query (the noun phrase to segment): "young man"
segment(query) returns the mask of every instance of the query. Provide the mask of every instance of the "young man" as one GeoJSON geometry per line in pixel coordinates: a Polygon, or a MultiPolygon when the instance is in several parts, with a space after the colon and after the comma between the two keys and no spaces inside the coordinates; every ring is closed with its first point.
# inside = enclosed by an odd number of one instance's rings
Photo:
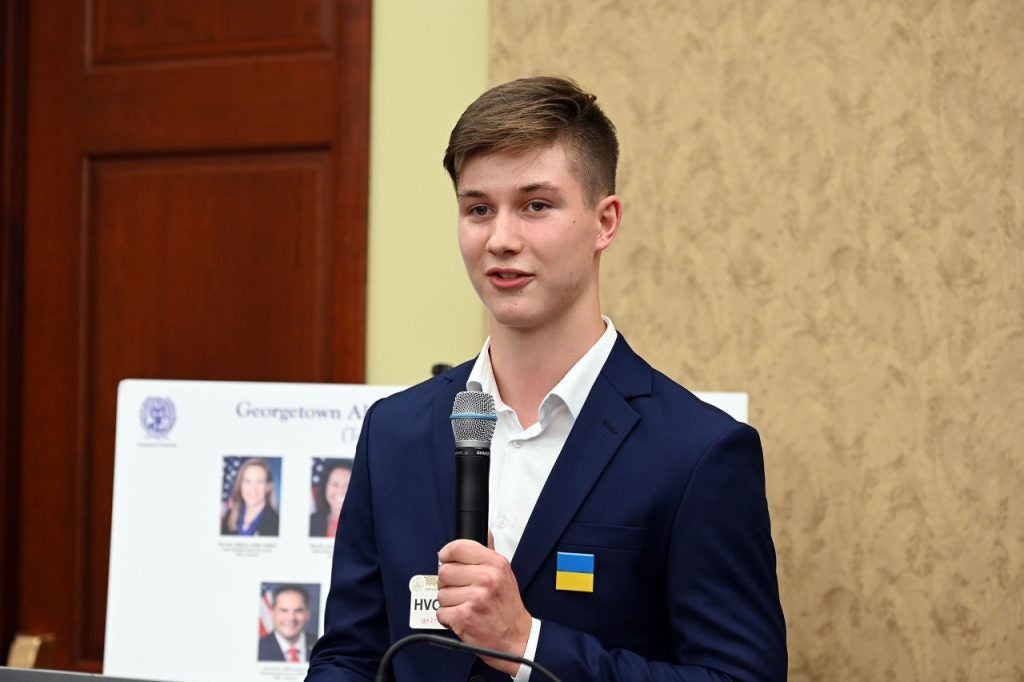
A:
{"type": "MultiPolygon", "coordinates": [[[[615,192],[617,144],[613,127],[593,100],[571,80],[531,77],[496,87],[471,104],[453,130],[444,163],[454,183],[459,207],[458,241],[472,283],[490,315],[490,335],[477,359],[376,404],[367,415],[357,451],[345,516],[337,537],[325,635],[314,651],[308,681],[371,679],[382,653],[410,630],[410,577],[438,573],[438,621],[466,643],[531,657],[564,680],[780,680],[786,677],[785,627],[779,602],[759,440],[755,431],[700,401],[637,357],[599,309],[599,257],[615,238],[623,208],[615,192]],[[447,419],[456,393],[466,389],[491,392],[497,407],[490,480],[492,548],[464,540],[453,541],[454,443],[447,419]]],[[[421,645],[404,650],[395,660],[396,680],[540,680],[525,666],[421,645]]]]}

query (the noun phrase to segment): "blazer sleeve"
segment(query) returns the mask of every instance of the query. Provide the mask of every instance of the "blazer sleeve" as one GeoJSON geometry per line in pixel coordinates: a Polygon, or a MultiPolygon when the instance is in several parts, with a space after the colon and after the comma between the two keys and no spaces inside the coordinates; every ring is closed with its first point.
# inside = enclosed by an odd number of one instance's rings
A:
{"type": "Polygon", "coordinates": [[[778,594],[775,553],[771,538],[761,446],[755,429],[737,422],[703,451],[684,485],[672,525],[667,553],[666,604],[675,653],[674,661],[653,661],[623,649],[606,649],[595,636],[543,620],[536,660],[564,679],[594,680],[755,681],[786,680],[787,662],[785,625],[778,594]]]}
{"type": "Polygon", "coordinates": [[[339,525],[334,550],[331,584],[325,611],[325,633],[313,648],[306,682],[341,682],[374,679],[379,660],[387,650],[389,642],[383,585],[378,563],[368,462],[373,418],[375,408],[371,406],[366,415],[356,449],[351,480],[345,502],[343,519],[339,525]]]}

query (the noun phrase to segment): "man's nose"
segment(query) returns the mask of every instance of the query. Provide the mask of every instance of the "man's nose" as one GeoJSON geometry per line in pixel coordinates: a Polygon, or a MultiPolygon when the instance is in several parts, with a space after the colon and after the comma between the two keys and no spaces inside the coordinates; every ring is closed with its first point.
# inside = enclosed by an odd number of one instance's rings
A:
{"type": "Polygon", "coordinates": [[[488,239],[487,247],[489,252],[497,255],[511,253],[516,253],[522,249],[521,226],[516,215],[509,211],[502,211],[497,214],[491,225],[491,232],[488,239]]]}

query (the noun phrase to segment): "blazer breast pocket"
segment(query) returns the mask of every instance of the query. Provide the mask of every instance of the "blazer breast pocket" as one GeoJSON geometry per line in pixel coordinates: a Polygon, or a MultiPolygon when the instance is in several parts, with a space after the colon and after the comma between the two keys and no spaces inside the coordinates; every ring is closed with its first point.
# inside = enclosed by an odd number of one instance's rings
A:
{"type": "Polygon", "coordinates": [[[580,522],[576,522],[568,526],[559,543],[560,547],[567,545],[596,548],[636,551],[640,548],[642,533],[642,529],[637,527],[580,522]]]}

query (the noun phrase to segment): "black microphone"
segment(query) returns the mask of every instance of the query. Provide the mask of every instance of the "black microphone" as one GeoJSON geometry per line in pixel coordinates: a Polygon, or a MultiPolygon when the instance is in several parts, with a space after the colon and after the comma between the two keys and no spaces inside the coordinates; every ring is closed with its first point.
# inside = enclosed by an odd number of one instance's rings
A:
{"type": "Polygon", "coordinates": [[[486,546],[488,538],[488,524],[490,445],[496,425],[496,414],[493,397],[486,392],[464,391],[457,394],[450,419],[455,440],[455,539],[470,539],[486,546]]]}

